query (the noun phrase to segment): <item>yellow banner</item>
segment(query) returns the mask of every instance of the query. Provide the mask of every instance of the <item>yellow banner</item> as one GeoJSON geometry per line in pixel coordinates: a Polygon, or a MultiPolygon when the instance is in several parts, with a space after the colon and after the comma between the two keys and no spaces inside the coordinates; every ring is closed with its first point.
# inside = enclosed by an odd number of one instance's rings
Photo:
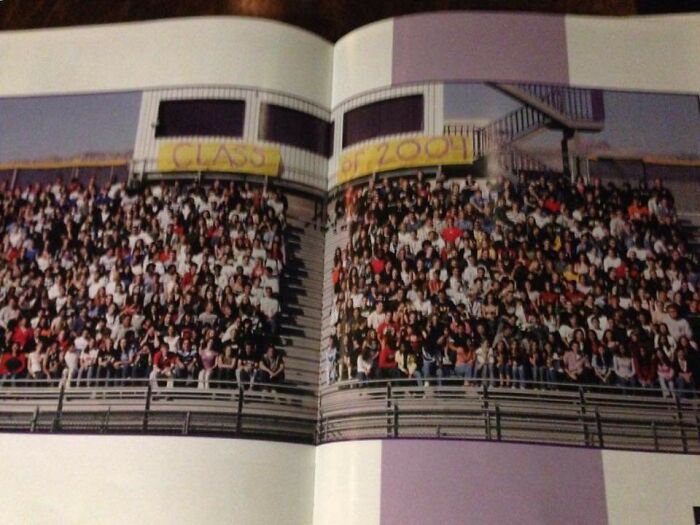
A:
{"type": "Polygon", "coordinates": [[[443,165],[468,164],[473,162],[473,150],[471,136],[422,136],[378,142],[356,148],[341,155],[338,173],[338,180],[341,184],[373,173],[408,168],[443,165]]]}
{"type": "Polygon", "coordinates": [[[210,171],[244,173],[271,176],[278,176],[280,168],[281,157],[279,148],[255,145],[246,143],[223,141],[215,142],[166,142],[159,145],[157,157],[157,169],[162,172],[185,171],[210,171]]]}

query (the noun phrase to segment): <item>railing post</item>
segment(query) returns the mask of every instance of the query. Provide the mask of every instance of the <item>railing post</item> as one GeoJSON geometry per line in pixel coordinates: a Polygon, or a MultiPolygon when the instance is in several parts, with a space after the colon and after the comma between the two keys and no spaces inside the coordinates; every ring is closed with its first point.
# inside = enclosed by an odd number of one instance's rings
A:
{"type": "Polygon", "coordinates": [[[33,433],[36,431],[40,408],[37,406],[34,411],[31,423],[30,424],[30,432],[33,433]]]}
{"type": "Polygon", "coordinates": [[[399,410],[397,404],[393,404],[393,437],[398,439],[399,435],[399,410]]]}
{"type": "Polygon", "coordinates": [[[485,380],[482,384],[483,407],[485,426],[485,435],[487,440],[491,440],[492,438],[491,421],[489,408],[488,393],[488,385],[485,380]]]}
{"type": "Polygon", "coordinates": [[[60,430],[60,419],[61,419],[64,400],[65,390],[65,383],[62,383],[59,389],[59,394],[56,411],[53,422],[52,427],[52,432],[56,432],[60,430]]]}
{"type": "Polygon", "coordinates": [[[110,419],[111,411],[111,406],[108,406],[105,416],[103,420],[101,431],[103,434],[107,432],[108,427],[110,419]]]}
{"type": "Polygon", "coordinates": [[[497,402],[495,406],[496,426],[496,430],[497,440],[500,441],[502,440],[501,417],[501,414],[499,406],[497,402]]]}
{"type": "Polygon", "coordinates": [[[191,411],[187,411],[185,415],[185,418],[182,433],[184,435],[188,435],[189,431],[191,415],[191,411]]]}
{"type": "Polygon", "coordinates": [[[391,417],[392,403],[392,390],[391,383],[387,380],[386,387],[386,398],[387,420],[387,436],[392,436],[393,418],[391,417]]]}
{"type": "Polygon", "coordinates": [[[688,447],[686,435],[684,427],[683,416],[681,408],[680,396],[676,396],[675,400],[676,402],[676,406],[678,422],[680,433],[682,445],[683,452],[686,453],[688,452],[688,447]]]}
{"type": "Polygon", "coordinates": [[[597,432],[598,438],[599,448],[604,448],[604,440],[602,426],[602,422],[598,407],[595,407],[595,416],[597,432]]]}
{"type": "Polygon", "coordinates": [[[149,381],[147,388],[145,403],[144,410],[144,415],[142,425],[142,431],[145,433],[148,429],[148,424],[150,408],[152,397],[152,386],[149,381]]]}
{"type": "Polygon", "coordinates": [[[657,430],[655,421],[652,421],[651,424],[653,439],[654,447],[654,449],[657,453],[659,450],[659,443],[657,430]]]}
{"type": "Polygon", "coordinates": [[[244,399],[244,388],[239,385],[239,393],[237,407],[237,411],[236,428],[235,432],[236,436],[240,436],[242,428],[242,423],[244,399]]]}
{"type": "Polygon", "coordinates": [[[586,422],[586,408],[585,395],[582,387],[579,387],[580,414],[583,427],[584,445],[586,446],[590,446],[590,436],[587,423],[586,422]]]}

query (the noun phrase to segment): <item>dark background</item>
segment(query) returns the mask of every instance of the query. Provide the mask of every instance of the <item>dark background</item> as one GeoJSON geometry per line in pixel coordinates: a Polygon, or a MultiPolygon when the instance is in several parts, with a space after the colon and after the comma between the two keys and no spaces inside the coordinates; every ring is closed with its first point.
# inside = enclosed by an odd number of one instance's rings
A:
{"type": "Polygon", "coordinates": [[[629,15],[700,11],[700,0],[444,0],[64,0],[0,0],[0,29],[20,29],[121,22],[176,17],[207,15],[234,15],[257,16],[283,21],[312,31],[330,40],[336,40],[351,30],[371,22],[389,17],[418,12],[455,9],[608,15],[629,15]]]}

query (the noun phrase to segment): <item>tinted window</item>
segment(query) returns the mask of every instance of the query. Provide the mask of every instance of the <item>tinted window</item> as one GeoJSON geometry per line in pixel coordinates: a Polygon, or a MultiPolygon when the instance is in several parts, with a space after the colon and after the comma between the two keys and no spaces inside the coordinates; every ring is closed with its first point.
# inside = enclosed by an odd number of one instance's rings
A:
{"type": "Polygon", "coordinates": [[[214,136],[241,137],[243,133],[245,102],[241,100],[223,100],[200,99],[196,100],[182,100],[162,101],[159,106],[158,121],[156,132],[156,137],[189,136],[214,136]]]}
{"type": "Polygon", "coordinates": [[[330,156],[332,149],[332,124],[324,120],[304,112],[272,104],[262,104],[260,116],[259,139],[265,140],[297,147],[326,157],[330,156]]]}
{"type": "Polygon", "coordinates": [[[361,141],[383,136],[401,133],[421,131],[423,127],[423,95],[414,95],[380,101],[359,107],[344,113],[343,130],[343,148],[361,141]]]}

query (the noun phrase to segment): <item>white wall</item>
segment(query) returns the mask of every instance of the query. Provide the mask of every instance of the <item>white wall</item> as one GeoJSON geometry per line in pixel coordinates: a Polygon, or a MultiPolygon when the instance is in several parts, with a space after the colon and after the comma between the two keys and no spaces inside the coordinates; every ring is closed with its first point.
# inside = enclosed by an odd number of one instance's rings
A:
{"type": "Polygon", "coordinates": [[[661,454],[615,451],[604,450],[602,453],[609,524],[613,525],[664,524],[693,524],[693,506],[700,506],[700,457],[696,455],[661,454]]]}
{"type": "MultiPolygon", "coordinates": [[[[0,32],[0,96],[14,96],[203,85],[247,86],[279,91],[300,97],[327,108],[367,91],[392,85],[394,19],[389,19],[365,26],[344,36],[335,46],[315,35],[287,25],[259,19],[230,17],[203,17],[149,22],[40,30],[0,32]]],[[[571,84],[593,87],[690,92],[700,92],[700,15],[614,18],[571,16],[565,17],[571,84]]]]}
{"type": "Polygon", "coordinates": [[[193,524],[310,524],[312,519],[315,447],[310,446],[243,440],[173,437],[49,435],[24,435],[0,434],[0,450],[4,451],[0,464],[2,523],[6,525],[34,523],[49,524],[193,524]]]}
{"type": "Polygon", "coordinates": [[[368,25],[350,33],[338,41],[334,47],[332,100],[331,108],[335,108],[341,102],[353,96],[375,89],[391,85],[392,79],[393,39],[393,18],[368,25]]]}
{"type": "Polygon", "coordinates": [[[700,93],[700,15],[675,15],[667,16],[613,18],[572,16],[566,16],[566,31],[569,62],[569,83],[573,85],[633,90],[700,93]]]}
{"type": "Polygon", "coordinates": [[[0,96],[55,94],[198,85],[223,85],[246,86],[279,91],[298,96],[324,107],[330,107],[333,45],[308,32],[281,23],[251,18],[223,17],[203,17],[162,21],[39,30],[0,32],[0,96]]]}
{"type": "Polygon", "coordinates": [[[381,460],[382,442],[376,440],[334,443],[318,446],[316,450],[316,470],[314,495],[315,501],[313,525],[371,525],[380,523],[381,471],[381,460]]]}
{"type": "MultiPolygon", "coordinates": [[[[569,65],[569,84],[600,88],[700,93],[700,14],[684,14],[648,17],[592,17],[572,15],[565,16],[566,40],[569,65]]],[[[346,100],[368,91],[392,85],[393,39],[395,19],[390,19],[359,28],[345,36],[336,43],[334,54],[334,77],[332,97],[332,108],[346,100]]],[[[503,45],[517,46],[517,42],[506,40],[503,45]]],[[[534,81],[529,78],[512,78],[513,81],[534,81]]],[[[449,59],[439,55],[432,57],[436,61],[449,59]]],[[[480,13],[472,13],[469,18],[478,18],[480,13]]],[[[436,77],[435,81],[447,80],[436,77]]],[[[422,15],[411,15],[416,19],[422,15]]]]}

